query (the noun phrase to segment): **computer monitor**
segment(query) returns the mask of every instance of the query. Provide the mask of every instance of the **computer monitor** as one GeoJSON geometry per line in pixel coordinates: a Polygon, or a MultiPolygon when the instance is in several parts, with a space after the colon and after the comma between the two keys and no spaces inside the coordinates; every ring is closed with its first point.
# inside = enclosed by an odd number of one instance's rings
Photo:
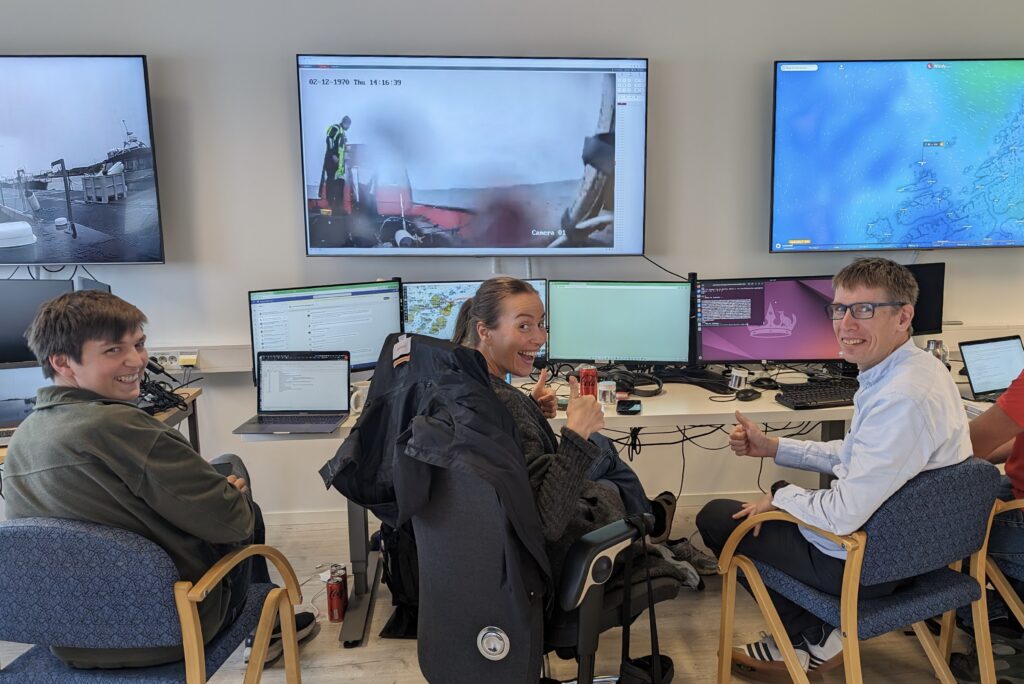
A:
{"type": "Polygon", "coordinates": [[[944,291],[944,283],[945,263],[929,263],[927,264],[913,264],[907,266],[917,281],[919,288],[918,300],[915,305],[915,314],[912,322],[913,334],[918,335],[942,333],[944,291]]]}
{"type": "Polygon", "coordinates": [[[637,255],[643,253],[646,150],[647,59],[298,55],[297,63],[307,254],[316,256],[368,254],[391,256],[430,255],[637,255]]]}
{"type": "Polygon", "coordinates": [[[639,364],[673,363],[687,363],[689,359],[690,305],[691,284],[687,282],[580,281],[548,280],[549,357],[555,361],[639,364]]]}
{"type": "Polygon", "coordinates": [[[91,290],[111,293],[111,285],[89,278],[80,276],[76,276],[74,280],[76,291],[91,290]]]}
{"type": "MultiPolygon", "coordinates": [[[[404,332],[426,335],[441,339],[451,340],[458,315],[463,303],[469,298],[474,296],[478,288],[485,281],[467,281],[403,282],[404,332]]],[[[546,280],[541,279],[525,281],[534,286],[546,308],[546,280]]]]}
{"type": "Polygon", "coordinates": [[[0,264],[36,264],[159,263],[164,259],[146,60],[145,56],[0,56],[0,82],[3,86],[0,115],[0,264]]]}
{"type": "Polygon", "coordinates": [[[833,300],[832,276],[814,277],[756,278],[721,280],[702,280],[696,285],[697,362],[709,363],[779,361],[784,362],[821,362],[842,360],[832,323],[823,308],[833,300]]]}
{"type": "Polygon", "coordinates": [[[1024,202],[1019,201],[1019,136],[1024,60],[974,60],[778,61],[775,65],[772,207],[770,249],[775,252],[1024,246],[1024,202]]]}
{"type": "Polygon", "coordinates": [[[38,364],[24,367],[12,366],[5,366],[0,363],[0,429],[13,428],[18,426],[34,409],[37,390],[50,384],[50,381],[45,378],[38,364]]]}
{"type": "Polygon", "coordinates": [[[352,370],[374,369],[385,338],[390,334],[402,331],[401,282],[398,278],[392,280],[282,289],[249,291],[249,304],[253,355],[254,382],[256,375],[256,355],[261,351],[349,351],[352,370]]]}
{"type": "Polygon", "coordinates": [[[71,280],[0,279],[0,301],[4,302],[3,322],[0,326],[0,364],[15,364],[33,363],[37,360],[28,347],[24,335],[34,319],[41,304],[62,294],[72,291],[73,285],[71,280]]]}

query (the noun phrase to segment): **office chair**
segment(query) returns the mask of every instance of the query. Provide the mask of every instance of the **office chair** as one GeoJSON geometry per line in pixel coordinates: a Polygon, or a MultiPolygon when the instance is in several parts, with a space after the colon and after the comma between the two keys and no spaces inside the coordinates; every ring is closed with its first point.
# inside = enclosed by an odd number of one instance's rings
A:
{"type": "MultiPolygon", "coordinates": [[[[605,593],[615,557],[639,538],[639,532],[621,520],[591,532],[576,542],[567,555],[557,597],[558,604],[546,620],[544,584],[541,571],[512,536],[495,490],[474,475],[455,470],[440,470],[431,476],[430,503],[412,519],[417,541],[420,582],[418,656],[421,670],[429,682],[449,684],[516,684],[539,681],[545,651],[570,652],[579,659],[578,683],[594,682],[594,661],[600,632],[621,624],[622,587],[605,593]]],[[[670,600],[678,594],[679,584],[674,578],[653,579],[654,601],[670,600]]],[[[634,617],[647,608],[646,584],[632,585],[631,606],[634,617]]]]}
{"type": "Polygon", "coordinates": [[[860,531],[842,537],[803,523],[782,510],[747,517],[730,536],[719,558],[720,573],[724,575],[720,640],[718,683],[731,681],[733,622],[738,571],[743,573],[784,658],[791,680],[804,684],[808,681],[767,592],[769,587],[842,631],[846,683],[862,683],[859,641],[911,625],[941,682],[956,684],[948,665],[949,649],[956,607],[971,604],[976,628],[976,642],[982,684],[996,684],[984,591],[987,532],[999,482],[999,473],[990,463],[972,457],[957,465],[923,472],[909,481],[877,510],[860,531]],[[770,565],[736,554],[737,544],[755,525],[769,521],[787,521],[808,529],[846,548],[847,554],[841,597],[830,595],[806,585],[770,565]],[[858,599],[859,587],[898,580],[911,580],[890,595],[874,599],[858,599]],[[943,613],[939,645],[933,638],[923,620],[943,613]],[[970,575],[958,572],[962,559],[970,555],[970,575]]]}
{"type": "Polygon", "coordinates": [[[133,532],[87,522],[47,518],[29,518],[0,522],[0,640],[36,645],[0,671],[0,679],[8,677],[13,681],[171,683],[204,684],[255,628],[254,644],[244,682],[259,682],[275,618],[280,616],[287,682],[296,684],[300,681],[295,622],[291,617],[302,596],[293,569],[280,551],[265,545],[251,545],[224,556],[196,583],[180,581],[176,567],[163,549],[133,532]],[[251,584],[242,615],[204,646],[197,606],[236,564],[255,554],[269,558],[285,580],[285,589],[269,584],[251,584]],[[155,667],[114,670],[77,670],[68,667],[49,651],[50,646],[90,648],[138,648],[182,645],[185,660],[155,667]]]}

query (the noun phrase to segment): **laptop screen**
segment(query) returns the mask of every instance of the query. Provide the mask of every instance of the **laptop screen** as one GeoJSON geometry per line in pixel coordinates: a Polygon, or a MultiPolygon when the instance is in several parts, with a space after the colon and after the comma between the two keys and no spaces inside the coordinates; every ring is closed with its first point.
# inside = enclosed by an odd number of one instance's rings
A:
{"type": "Polygon", "coordinates": [[[1024,369],[1024,346],[1019,336],[1014,336],[961,344],[960,348],[963,361],[967,369],[972,391],[976,395],[996,391],[1005,390],[1024,369]]]}
{"type": "Polygon", "coordinates": [[[259,398],[258,409],[259,413],[280,412],[344,412],[349,410],[349,360],[347,355],[313,354],[291,357],[287,354],[261,355],[259,370],[259,398]]]}

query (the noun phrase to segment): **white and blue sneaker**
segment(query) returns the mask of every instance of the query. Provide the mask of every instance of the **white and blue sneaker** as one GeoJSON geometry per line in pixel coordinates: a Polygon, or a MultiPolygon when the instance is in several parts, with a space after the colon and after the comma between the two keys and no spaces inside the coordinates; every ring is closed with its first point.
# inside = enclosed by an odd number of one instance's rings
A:
{"type": "Polygon", "coordinates": [[[804,634],[806,647],[810,657],[809,671],[826,672],[842,665],[843,661],[843,643],[840,629],[825,626],[820,638],[808,638],[806,631],[804,634]]]}

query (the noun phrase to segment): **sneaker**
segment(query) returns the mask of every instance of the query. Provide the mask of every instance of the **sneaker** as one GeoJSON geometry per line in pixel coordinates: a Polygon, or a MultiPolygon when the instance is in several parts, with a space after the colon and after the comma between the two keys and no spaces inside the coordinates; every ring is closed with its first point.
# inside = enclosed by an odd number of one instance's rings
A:
{"type": "MultiPolygon", "coordinates": [[[[319,625],[313,612],[303,611],[295,614],[297,639],[300,644],[313,638],[319,631],[319,625]]],[[[283,654],[283,646],[280,625],[278,621],[275,625],[271,635],[264,664],[269,666],[283,654]]],[[[251,633],[246,639],[243,654],[243,660],[245,664],[249,663],[250,657],[254,642],[255,633],[251,633]]]]}
{"type": "Polygon", "coordinates": [[[664,545],[658,545],[651,548],[652,553],[660,557],[677,571],[683,585],[691,588],[697,591],[703,591],[705,587],[703,580],[695,568],[688,562],[679,560],[673,556],[670,550],[664,545]]]}
{"type": "Polygon", "coordinates": [[[673,493],[665,491],[650,501],[651,509],[655,519],[655,523],[650,535],[650,541],[654,544],[660,544],[668,540],[675,514],[677,500],[673,493]]]}
{"type": "Polygon", "coordinates": [[[843,661],[843,644],[840,630],[826,626],[820,631],[820,635],[813,635],[809,640],[806,631],[804,634],[806,647],[810,657],[809,671],[826,672],[842,665],[843,661]]]}
{"type": "MultiPolygon", "coordinates": [[[[783,657],[773,637],[765,632],[761,632],[761,640],[733,649],[733,662],[742,669],[767,672],[783,672],[787,671],[783,657]]],[[[808,671],[810,660],[810,656],[805,646],[794,646],[798,662],[804,671],[808,671]]]]}
{"type": "Polygon", "coordinates": [[[681,538],[676,540],[671,540],[667,542],[667,546],[677,560],[686,561],[696,569],[698,573],[705,576],[718,574],[718,564],[716,559],[712,556],[698,549],[686,538],[681,538]]]}

